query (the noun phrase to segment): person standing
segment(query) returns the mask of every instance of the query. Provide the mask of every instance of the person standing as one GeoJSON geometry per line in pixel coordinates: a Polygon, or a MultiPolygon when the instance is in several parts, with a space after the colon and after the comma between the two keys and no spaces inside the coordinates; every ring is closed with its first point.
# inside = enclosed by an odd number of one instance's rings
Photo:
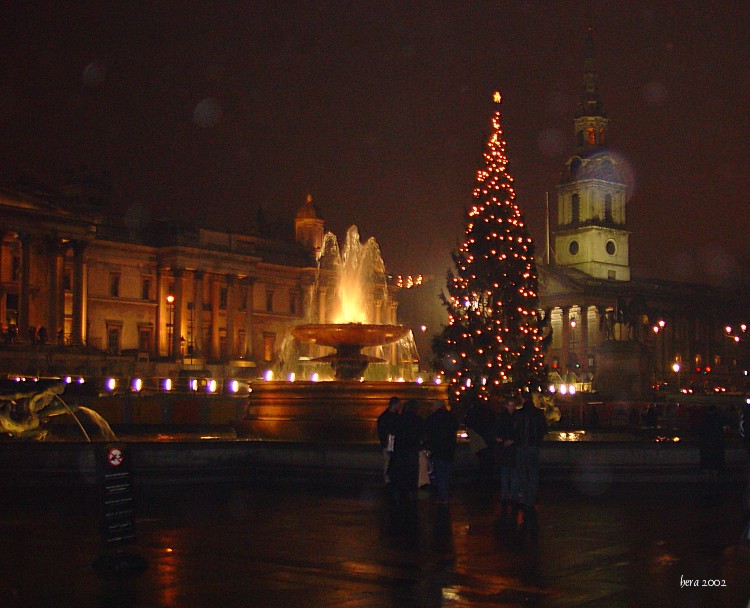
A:
{"type": "Polygon", "coordinates": [[[489,404],[484,400],[477,399],[470,408],[466,416],[465,423],[472,453],[476,455],[479,466],[479,479],[480,485],[484,490],[492,487],[493,483],[497,437],[495,414],[489,404]]]}
{"type": "Polygon", "coordinates": [[[720,412],[715,405],[710,405],[704,412],[701,421],[699,430],[700,440],[700,465],[702,469],[708,471],[714,486],[718,480],[719,471],[723,469],[725,462],[724,439],[723,425],[720,412]]]}
{"type": "Polygon", "coordinates": [[[518,495],[520,506],[527,510],[533,510],[536,500],[539,478],[539,460],[541,446],[548,429],[544,412],[535,406],[531,397],[524,400],[522,408],[515,411],[512,416],[512,440],[515,447],[518,479],[518,495]]]}
{"type": "Polygon", "coordinates": [[[388,468],[393,451],[394,445],[394,426],[400,411],[400,399],[395,396],[390,398],[388,406],[380,415],[377,420],[377,432],[382,451],[384,462],[384,480],[386,485],[390,483],[390,479],[388,473],[388,468]]]}
{"type": "Polygon", "coordinates": [[[458,422],[454,413],[450,410],[445,402],[437,400],[432,403],[432,412],[425,421],[425,428],[426,446],[431,454],[437,499],[440,504],[447,504],[451,472],[455,454],[457,440],[458,422]]]}
{"type": "Polygon", "coordinates": [[[410,399],[404,405],[393,426],[394,445],[387,473],[394,487],[397,504],[405,508],[415,500],[419,476],[419,454],[424,432],[424,422],[417,412],[418,404],[416,400],[410,399]]]}
{"type": "Polygon", "coordinates": [[[516,409],[516,402],[512,399],[507,399],[501,405],[497,417],[498,441],[499,446],[498,453],[498,458],[500,473],[500,487],[501,503],[503,511],[517,502],[518,484],[518,478],[516,462],[516,452],[513,437],[512,426],[513,414],[516,409]]]}

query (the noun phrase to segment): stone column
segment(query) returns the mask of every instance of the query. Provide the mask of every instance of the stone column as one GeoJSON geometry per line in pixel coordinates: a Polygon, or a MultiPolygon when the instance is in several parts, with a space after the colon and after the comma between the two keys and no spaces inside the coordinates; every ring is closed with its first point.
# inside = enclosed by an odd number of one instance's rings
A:
{"type": "Polygon", "coordinates": [[[169,321],[168,309],[166,299],[168,292],[165,286],[164,274],[164,270],[162,266],[158,264],[156,272],[156,320],[155,318],[156,333],[153,356],[158,357],[168,353],[169,347],[168,338],[169,334],[167,325],[169,321]]]}
{"type": "Polygon", "coordinates": [[[48,341],[56,341],[61,318],[60,297],[62,286],[61,278],[62,274],[62,264],[60,240],[52,237],[47,237],[46,241],[48,258],[49,277],[48,288],[47,319],[47,325],[48,341]]]}
{"type": "Polygon", "coordinates": [[[568,361],[570,337],[570,306],[562,307],[562,341],[560,361],[560,368],[563,373],[567,375],[568,369],[568,361]]]}
{"type": "Polygon", "coordinates": [[[213,359],[217,359],[221,357],[220,346],[219,321],[219,305],[220,301],[219,294],[220,286],[217,275],[213,275],[211,282],[211,291],[210,295],[211,299],[211,335],[210,354],[213,359]]]}
{"type": "Polygon", "coordinates": [[[588,366],[589,337],[588,333],[589,329],[588,320],[588,304],[583,304],[580,308],[580,335],[581,333],[579,361],[582,355],[584,359],[581,363],[581,369],[585,371],[589,371],[588,366]]]}
{"type": "Polygon", "coordinates": [[[193,342],[194,356],[200,356],[203,350],[203,286],[204,272],[197,269],[194,273],[194,287],[193,310],[193,342]]]}
{"type": "Polygon", "coordinates": [[[254,326],[253,320],[254,300],[254,289],[255,279],[251,277],[246,278],[247,284],[246,307],[245,330],[246,339],[245,348],[245,359],[249,361],[253,360],[254,354],[253,344],[254,326]]]}
{"type": "Polygon", "coordinates": [[[75,241],[73,245],[73,289],[71,341],[72,345],[82,345],[84,341],[85,301],[85,272],[84,255],[87,243],[80,241],[75,241]]]}
{"type": "Polygon", "coordinates": [[[234,295],[235,289],[235,279],[234,275],[226,274],[227,296],[226,325],[226,359],[231,360],[235,358],[235,299],[234,295]]]}
{"type": "Polygon", "coordinates": [[[31,244],[32,238],[30,234],[25,233],[19,235],[22,250],[19,305],[17,325],[19,336],[21,340],[26,340],[28,335],[28,329],[30,322],[30,283],[31,261],[32,257],[31,250],[31,244]]]}
{"type": "Polygon", "coordinates": [[[181,358],[181,339],[184,333],[184,313],[185,303],[183,282],[184,270],[180,268],[174,268],[172,271],[175,281],[174,286],[173,321],[172,336],[172,356],[176,359],[181,358]]]}

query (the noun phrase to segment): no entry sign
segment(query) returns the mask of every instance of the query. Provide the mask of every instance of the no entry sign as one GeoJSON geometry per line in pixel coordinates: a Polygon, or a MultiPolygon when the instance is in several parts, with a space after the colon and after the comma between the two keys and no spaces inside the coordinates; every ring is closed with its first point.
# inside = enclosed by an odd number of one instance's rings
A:
{"type": "Polygon", "coordinates": [[[104,541],[109,545],[131,543],[135,538],[135,514],[129,452],[123,444],[107,444],[101,450],[97,459],[101,507],[101,528],[104,541]]]}

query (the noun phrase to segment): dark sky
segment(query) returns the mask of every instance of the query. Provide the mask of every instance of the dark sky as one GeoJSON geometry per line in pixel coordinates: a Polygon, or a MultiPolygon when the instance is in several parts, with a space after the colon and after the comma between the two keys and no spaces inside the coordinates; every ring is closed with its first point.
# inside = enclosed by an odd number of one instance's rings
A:
{"type": "Polygon", "coordinates": [[[376,236],[390,272],[444,276],[450,251],[463,234],[463,207],[468,203],[490,124],[492,90],[501,89],[510,174],[515,176],[519,200],[540,254],[544,247],[544,191],[554,192],[559,168],[572,149],[572,119],[581,89],[584,33],[591,5],[602,96],[610,118],[610,143],[632,166],[633,197],[627,208],[634,273],[681,280],[720,282],[743,270],[750,255],[750,60],[750,9],[745,1],[688,2],[462,1],[181,2],[6,2],[0,12],[0,178],[9,182],[24,173],[54,186],[70,168],[82,165],[112,173],[113,207],[125,214],[191,218],[240,230],[254,226],[260,205],[268,218],[290,222],[309,191],[339,238],[355,222],[364,236],[376,236]]]}

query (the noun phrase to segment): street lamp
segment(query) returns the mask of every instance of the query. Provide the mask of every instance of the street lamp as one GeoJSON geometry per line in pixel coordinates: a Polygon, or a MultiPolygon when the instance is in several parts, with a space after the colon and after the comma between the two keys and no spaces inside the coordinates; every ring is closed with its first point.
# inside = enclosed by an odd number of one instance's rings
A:
{"type": "Polygon", "coordinates": [[[677,376],[677,388],[678,394],[680,391],[680,375],[679,373],[681,369],[680,363],[676,362],[672,365],[673,372],[674,371],[677,376]]]}
{"type": "Polygon", "coordinates": [[[173,357],[173,343],[174,321],[174,303],[175,299],[173,295],[169,294],[166,298],[169,308],[169,320],[167,324],[168,332],[168,355],[170,359],[173,357]]]}

